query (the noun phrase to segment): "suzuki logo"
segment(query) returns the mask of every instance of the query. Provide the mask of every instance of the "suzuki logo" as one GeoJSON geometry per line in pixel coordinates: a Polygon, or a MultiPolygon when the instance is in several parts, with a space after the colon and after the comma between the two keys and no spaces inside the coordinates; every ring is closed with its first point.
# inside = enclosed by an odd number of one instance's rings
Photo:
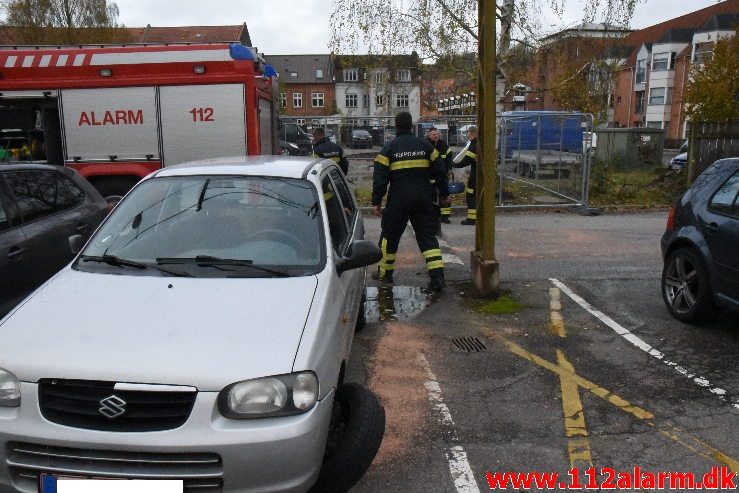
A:
{"type": "Polygon", "coordinates": [[[107,418],[114,419],[119,417],[126,413],[126,408],[127,402],[115,395],[112,395],[99,401],[100,407],[98,411],[107,418]]]}

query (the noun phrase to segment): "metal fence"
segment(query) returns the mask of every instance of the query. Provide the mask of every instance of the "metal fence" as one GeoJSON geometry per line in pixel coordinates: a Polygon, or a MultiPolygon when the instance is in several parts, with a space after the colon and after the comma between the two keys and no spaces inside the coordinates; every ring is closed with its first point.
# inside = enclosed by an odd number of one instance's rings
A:
{"type": "MultiPolygon", "coordinates": [[[[584,206],[587,202],[588,183],[592,154],[593,119],[590,114],[565,112],[510,112],[498,117],[498,175],[497,206],[505,208],[527,208],[584,206]]],[[[312,128],[325,127],[330,138],[343,147],[350,161],[350,177],[361,192],[371,190],[373,161],[382,146],[395,137],[393,116],[380,117],[318,117],[292,118],[282,117],[281,139],[291,139],[289,133],[297,128],[303,140],[309,141],[312,128]],[[363,132],[367,132],[371,137],[371,143],[359,137],[363,132]]],[[[423,117],[414,124],[414,133],[423,138],[427,130],[433,126],[439,130],[452,149],[455,156],[467,146],[467,129],[477,123],[475,117],[470,115],[423,117]]],[[[469,168],[453,170],[457,181],[467,181],[469,173],[469,168]]]]}

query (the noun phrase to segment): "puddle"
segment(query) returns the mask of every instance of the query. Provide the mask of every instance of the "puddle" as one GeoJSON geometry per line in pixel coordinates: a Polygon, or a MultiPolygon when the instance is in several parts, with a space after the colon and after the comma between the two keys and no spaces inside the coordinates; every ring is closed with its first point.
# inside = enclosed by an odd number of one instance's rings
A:
{"type": "Polygon", "coordinates": [[[367,287],[366,314],[368,323],[376,323],[381,321],[408,320],[412,319],[422,312],[425,308],[429,306],[433,298],[432,294],[426,293],[421,287],[399,286],[384,286],[380,287],[367,287]]]}

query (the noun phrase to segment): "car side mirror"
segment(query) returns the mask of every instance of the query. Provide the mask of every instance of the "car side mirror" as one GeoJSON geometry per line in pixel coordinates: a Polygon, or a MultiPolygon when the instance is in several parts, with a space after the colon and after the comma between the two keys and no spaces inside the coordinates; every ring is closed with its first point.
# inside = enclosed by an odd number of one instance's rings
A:
{"type": "Polygon", "coordinates": [[[68,238],[70,249],[72,254],[76,255],[81,251],[85,244],[85,240],[82,235],[73,235],[68,238]]]}
{"type": "Polygon", "coordinates": [[[351,244],[347,251],[347,255],[341,258],[336,267],[339,274],[345,271],[368,266],[379,262],[382,258],[382,253],[375,243],[368,240],[357,240],[351,244]]]}

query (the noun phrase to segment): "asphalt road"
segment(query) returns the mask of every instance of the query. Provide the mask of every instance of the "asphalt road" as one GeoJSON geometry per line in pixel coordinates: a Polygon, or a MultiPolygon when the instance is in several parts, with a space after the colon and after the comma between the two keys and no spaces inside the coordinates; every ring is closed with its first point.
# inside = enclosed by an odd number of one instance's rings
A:
{"type": "MultiPolygon", "coordinates": [[[[596,467],[599,481],[607,479],[600,468],[629,471],[636,466],[650,472],[677,471],[702,475],[717,466],[739,471],[739,315],[726,313],[714,324],[694,328],[671,319],[658,293],[661,268],[659,242],[666,220],[666,212],[586,217],[567,213],[498,215],[496,248],[503,290],[523,307],[511,314],[484,314],[467,281],[475,228],[460,225],[461,216],[443,228],[449,286],[441,296],[428,296],[420,290],[426,281],[423,263],[410,231],[406,231],[398,256],[395,287],[370,288],[370,324],[356,336],[348,378],[368,384],[384,402],[387,418],[386,435],[376,461],[353,491],[426,491],[473,492],[490,490],[486,474],[509,472],[558,472],[558,482],[569,482],[568,471],[575,466],[583,478],[587,467],[596,467]],[[479,350],[465,351],[462,338],[479,350]]],[[[369,217],[365,219],[370,239],[379,235],[379,220],[369,217]]],[[[501,490],[530,491],[508,485],[501,490]]],[[[688,491],[677,482],[673,491],[688,491]]],[[[651,491],[647,486],[634,491],[651,491]]]]}

